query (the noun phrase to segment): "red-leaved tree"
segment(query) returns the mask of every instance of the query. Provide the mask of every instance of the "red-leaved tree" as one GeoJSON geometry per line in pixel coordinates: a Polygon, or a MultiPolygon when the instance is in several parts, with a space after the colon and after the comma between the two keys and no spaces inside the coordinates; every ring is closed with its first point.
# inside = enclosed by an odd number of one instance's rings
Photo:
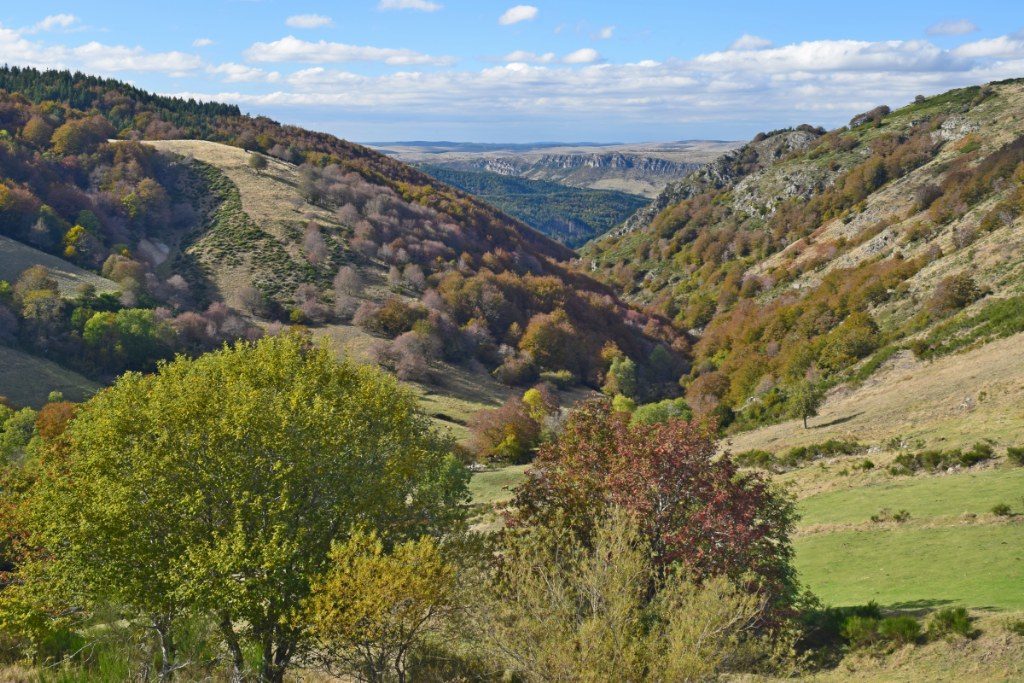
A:
{"type": "Polygon", "coordinates": [[[753,576],[753,587],[763,591],[775,608],[788,606],[796,595],[796,581],[791,562],[793,553],[789,537],[795,520],[793,501],[772,487],[760,473],[741,473],[728,454],[718,457],[713,425],[674,419],[665,424],[630,424],[628,414],[613,411],[608,400],[587,402],[569,416],[557,440],[541,448],[523,484],[518,487],[508,520],[511,527],[540,524],[567,524],[586,541],[607,506],[617,506],[634,512],[649,540],[662,568],[679,563],[698,580],[721,574],[746,583],[753,576]]]}

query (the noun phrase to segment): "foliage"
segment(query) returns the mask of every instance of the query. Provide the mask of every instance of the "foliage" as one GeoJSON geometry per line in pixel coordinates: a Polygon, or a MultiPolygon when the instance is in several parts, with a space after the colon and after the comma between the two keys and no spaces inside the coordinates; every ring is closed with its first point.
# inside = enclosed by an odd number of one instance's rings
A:
{"type": "Polygon", "coordinates": [[[824,400],[824,391],[811,380],[805,379],[796,385],[790,397],[790,405],[794,415],[803,420],[804,429],[808,428],[807,418],[817,415],[820,407],[824,400]]]}
{"type": "Polygon", "coordinates": [[[977,442],[968,450],[959,449],[937,450],[926,450],[914,453],[902,453],[895,458],[888,471],[895,475],[907,475],[921,470],[936,471],[957,466],[969,467],[994,457],[994,451],[989,444],[982,442],[977,442]]]}
{"type": "Polygon", "coordinates": [[[932,615],[928,625],[927,632],[929,638],[934,639],[953,636],[958,636],[968,638],[975,638],[979,633],[974,627],[970,616],[964,607],[945,607],[938,610],[932,615]]]}
{"type": "Polygon", "coordinates": [[[432,176],[489,203],[544,234],[572,247],[578,247],[622,222],[648,201],[644,198],[622,192],[570,187],[553,182],[506,176],[489,172],[460,171],[438,166],[425,166],[424,170],[432,176]]]}
{"type": "Polygon", "coordinates": [[[440,630],[458,607],[457,568],[445,559],[435,541],[429,536],[397,544],[389,553],[377,534],[357,532],[346,541],[335,545],[330,554],[330,564],[325,575],[314,583],[309,600],[307,620],[320,657],[330,668],[366,681],[407,680],[410,654],[432,633],[440,630]]]}
{"type": "Polygon", "coordinates": [[[261,677],[277,681],[306,644],[306,625],[296,620],[314,578],[326,570],[331,543],[343,540],[349,526],[360,523],[390,542],[443,532],[460,521],[467,480],[463,470],[415,408],[415,399],[377,370],[334,361],[329,352],[291,335],[235,346],[191,360],[180,357],[148,376],[129,373],[87,402],[52,448],[29,499],[34,537],[43,548],[62,548],[43,568],[65,599],[89,608],[110,601],[152,628],[164,650],[163,668],[174,667],[174,623],[185,614],[204,614],[213,620],[238,672],[245,668],[244,647],[259,647],[261,677]]]}
{"type": "Polygon", "coordinates": [[[937,325],[923,338],[912,341],[910,347],[918,358],[932,359],[953,353],[963,349],[1012,335],[1024,331],[1024,296],[1012,296],[983,302],[976,311],[960,313],[937,325]]]}
{"type": "Polygon", "coordinates": [[[1006,517],[1012,515],[1012,509],[1009,504],[1003,503],[998,503],[992,507],[991,511],[994,515],[1002,517],[1006,517]]]}
{"type": "Polygon", "coordinates": [[[1007,447],[1007,458],[1013,465],[1024,466],[1024,447],[1007,447]]]}
{"type": "Polygon", "coordinates": [[[736,581],[749,574],[754,576],[754,583],[770,597],[773,609],[783,609],[792,598],[796,583],[790,564],[792,553],[788,538],[793,524],[793,505],[758,474],[742,474],[729,456],[714,458],[717,448],[712,430],[707,425],[675,419],[665,424],[630,424],[630,415],[614,412],[607,401],[590,401],[570,414],[556,440],[540,449],[524,483],[517,488],[509,519],[513,527],[545,526],[560,520],[582,539],[591,538],[595,517],[610,506],[619,506],[636,514],[659,567],[680,563],[697,581],[724,574],[736,581]]]}
{"type": "Polygon", "coordinates": [[[512,395],[500,408],[478,411],[471,419],[469,428],[472,435],[470,447],[480,461],[496,461],[517,464],[528,462],[533,456],[534,451],[542,441],[551,437],[551,421],[559,412],[558,397],[551,388],[542,383],[526,391],[521,398],[512,395]]]}
{"type": "Polygon", "coordinates": [[[638,406],[632,412],[631,422],[645,424],[666,423],[674,419],[690,420],[693,416],[692,411],[683,398],[665,399],[659,402],[649,403],[638,406]]]}
{"type": "Polygon", "coordinates": [[[610,508],[597,520],[590,544],[585,544],[565,525],[530,527],[507,535],[501,548],[501,562],[492,583],[481,594],[486,605],[478,628],[509,670],[528,681],[557,680],[707,680],[729,671],[749,668],[772,652],[772,643],[757,636],[756,625],[762,608],[761,599],[719,577],[698,584],[675,570],[660,575],[645,536],[634,518],[624,511],[610,508]]]}

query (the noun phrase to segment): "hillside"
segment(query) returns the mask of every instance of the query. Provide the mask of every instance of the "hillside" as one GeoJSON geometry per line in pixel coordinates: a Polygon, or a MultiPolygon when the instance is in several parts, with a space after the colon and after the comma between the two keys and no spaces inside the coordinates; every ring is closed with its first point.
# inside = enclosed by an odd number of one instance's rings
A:
{"type": "Polygon", "coordinates": [[[784,418],[797,388],[807,381],[825,388],[847,379],[863,379],[900,349],[912,349],[920,358],[934,358],[1024,329],[1024,308],[1019,297],[1024,277],[1021,181],[1024,165],[1024,85],[1015,81],[953,91],[892,111],[883,106],[854,119],[848,127],[826,133],[809,127],[768,133],[667,190],[651,210],[643,209],[623,229],[586,247],[582,263],[637,304],[647,305],[697,333],[693,371],[683,380],[690,403],[738,429],[784,418]]]}
{"type": "Polygon", "coordinates": [[[462,190],[520,220],[547,236],[574,248],[608,231],[648,203],[644,198],[622,192],[576,188],[548,181],[533,180],[484,171],[459,171],[441,166],[423,165],[422,169],[442,182],[462,190]]]}
{"type": "Polygon", "coordinates": [[[679,179],[737,145],[733,142],[695,140],[682,142],[597,145],[590,144],[480,145],[466,143],[418,142],[374,143],[374,147],[403,161],[420,165],[440,166],[454,171],[477,172],[485,171],[505,176],[552,182],[571,187],[601,190],[610,190],[653,198],[669,183],[679,179]]]}
{"type": "Polygon", "coordinates": [[[599,386],[611,352],[631,358],[650,380],[652,392],[670,390],[688,352],[688,340],[666,321],[622,304],[611,289],[572,267],[573,252],[496,209],[387,156],[337,138],[240,115],[236,108],[152,96],[122,83],[75,74],[12,68],[0,70],[0,125],[9,134],[0,198],[4,237],[22,254],[5,279],[18,280],[0,299],[0,335],[13,337],[23,350],[53,359],[100,382],[126,369],[146,369],[177,352],[195,353],[288,324],[302,324],[440,394],[500,401],[508,386],[532,383],[543,375],[564,386],[599,386]],[[100,273],[121,290],[116,297],[107,283],[78,298],[59,300],[58,255],[84,273],[100,273]],[[47,267],[20,283],[29,264],[47,267]]]}

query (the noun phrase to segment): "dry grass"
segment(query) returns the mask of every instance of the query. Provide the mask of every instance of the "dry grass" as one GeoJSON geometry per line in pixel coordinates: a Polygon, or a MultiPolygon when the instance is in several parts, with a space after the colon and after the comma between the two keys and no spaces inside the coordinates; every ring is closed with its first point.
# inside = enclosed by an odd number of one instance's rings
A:
{"type": "Polygon", "coordinates": [[[78,287],[84,284],[92,284],[98,293],[113,292],[119,289],[117,284],[92,272],[88,271],[60,258],[46,253],[6,237],[0,236],[0,279],[14,282],[26,268],[36,265],[44,265],[58,283],[62,296],[74,296],[78,287]]]}
{"type": "Polygon", "coordinates": [[[1024,441],[1024,339],[1022,334],[991,343],[981,348],[929,362],[916,361],[908,352],[895,357],[862,386],[855,389],[841,388],[831,394],[817,417],[810,421],[811,429],[804,430],[798,419],[736,435],[727,440],[727,445],[735,452],[758,448],[775,452],[832,438],[857,440],[869,444],[882,444],[895,437],[923,440],[929,447],[962,447],[983,439],[992,439],[1002,445],[1016,445],[1024,441]]]}

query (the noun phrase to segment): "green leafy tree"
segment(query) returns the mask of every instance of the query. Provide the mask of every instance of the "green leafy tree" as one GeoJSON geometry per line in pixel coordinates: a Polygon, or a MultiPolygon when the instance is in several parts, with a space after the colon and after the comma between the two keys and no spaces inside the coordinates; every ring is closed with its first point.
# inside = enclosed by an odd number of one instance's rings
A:
{"type": "Polygon", "coordinates": [[[357,524],[376,531],[388,543],[444,532],[462,521],[468,475],[417,409],[415,398],[378,369],[336,361],[325,347],[312,347],[296,334],[236,345],[194,360],[180,357],[146,376],[130,372],[82,406],[46,460],[30,504],[37,544],[56,550],[49,574],[58,578],[73,605],[113,604],[149,626],[159,642],[165,675],[176,668],[175,627],[183,615],[198,613],[214,621],[231,657],[234,679],[244,676],[247,643],[260,653],[260,681],[281,681],[288,666],[307,646],[307,625],[299,619],[313,580],[330,567],[329,550],[357,524]]]}
{"type": "Polygon", "coordinates": [[[804,429],[808,428],[808,418],[817,415],[824,398],[824,392],[811,379],[804,379],[795,386],[790,395],[789,402],[792,414],[803,419],[804,429]]]}
{"type": "Polygon", "coordinates": [[[346,542],[335,546],[330,555],[331,565],[325,576],[314,584],[307,617],[319,652],[330,670],[374,682],[396,679],[401,682],[408,680],[409,655],[429,634],[441,632],[460,606],[457,566],[444,557],[436,541],[430,537],[400,543],[390,553],[376,534],[356,533],[346,542]]]}

